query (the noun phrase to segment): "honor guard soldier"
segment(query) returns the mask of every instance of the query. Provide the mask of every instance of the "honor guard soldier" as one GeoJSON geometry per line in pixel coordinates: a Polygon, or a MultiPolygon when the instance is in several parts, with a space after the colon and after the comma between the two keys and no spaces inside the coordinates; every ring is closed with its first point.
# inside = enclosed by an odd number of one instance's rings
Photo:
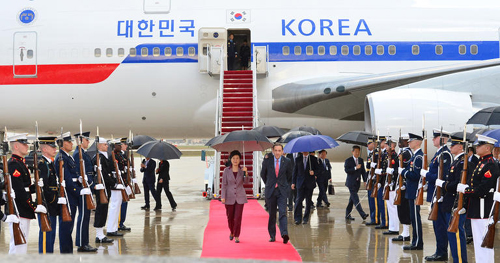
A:
{"type": "Polygon", "coordinates": [[[408,200],[411,220],[413,231],[411,245],[406,245],[402,248],[405,250],[423,250],[423,245],[422,226],[420,212],[420,206],[415,204],[416,195],[420,179],[420,172],[423,166],[423,152],[420,148],[422,143],[423,138],[420,136],[409,132],[409,146],[412,151],[413,155],[408,166],[403,169],[402,173],[401,173],[406,180],[406,191],[405,196],[408,200]]]}
{"type": "Polygon", "coordinates": [[[38,138],[42,155],[38,164],[39,174],[41,180],[43,180],[43,193],[46,203],[52,231],[46,232],[42,232],[39,218],[39,222],[40,229],[39,234],[39,254],[54,253],[54,244],[56,236],[57,218],[59,214],[60,207],[59,203],[67,203],[67,199],[59,200],[59,179],[57,175],[53,161],[57,152],[57,148],[55,141],[56,137],[40,137],[38,138]]]}
{"type": "MultiPolygon", "coordinates": [[[[97,191],[104,190],[105,196],[108,200],[111,195],[111,187],[116,184],[116,179],[112,176],[113,164],[108,153],[108,141],[100,136],[96,142],[97,154],[93,157],[92,162],[96,169],[94,181],[96,182],[95,189],[97,191]],[[97,158],[99,158],[99,166],[97,166],[97,158]],[[97,178],[97,176],[101,176],[101,178],[97,178]]],[[[94,226],[96,230],[96,236],[95,243],[111,243],[115,240],[105,237],[103,229],[106,224],[108,212],[108,202],[101,199],[101,195],[96,192],[96,200],[97,204],[95,214],[94,226]]]]}
{"type": "Polygon", "coordinates": [[[497,179],[500,173],[497,161],[493,158],[492,151],[497,140],[487,136],[477,134],[478,138],[476,144],[476,151],[480,158],[478,163],[471,176],[467,181],[467,184],[458,184],[457,188],[457,192],[464,193],[464,197],[468,198],[467,217],[471,219],[471,223],[473,235],[474,249],[475,258],[476,262],[494,262],[494,249],[485,248],[481,247],[483,236],[488,225],[489,214],[492,208],[494,195],[497,179]]]}
{"type": "Polygon", "coordinates": [[[394,201],[396,194],[396,189],[399,163],[398,159],[398,155],[395,150],[397,142],[389,139],[387,143],[387,156],[390,156],[390,158],[386,158],[386,177],[385,184],[383,187],[383,191],[389,190],[389,198],[385,203],[387,208],[388,220],[388,231],[383,232],[384,235],[399,235],[399,220],[398,216],[397,207],[394,203],[394,201]],[[390,184],[388,183],[390,178],[390,184]]]}
{"type": "MultiPolygon", "coordinates": [[[[384,184],[386,176],[385,172],[387,167],[387,162],[388,156],[386,147],[387,145],[385,136],[379,136],[379,140],[381,152],[379,156],[381,157],[380,164],[380,168],[375,169],[375,174],[378,175],[378,181],[376,180],[377,176],[375,178],[374,184],[377,184],[377,191],[378,191],[376,199],[376,209],[378,212],[380,220],[380,224],[374,228],[377,229],[388,229],[388,219],[387,208],[385,204],[385,200],[383,198],[383,194],[384,184]]],[[[377,165],[378,160],[373,164],[377,165]]]]}
{"type": "MultiPolygon", "coordinates": [[[[449,172],[442,182],[438,179],[436,181],[436,186],[441,185],[443,192],[443,201],[440,205],[439,209],[445,212],[445,221],[450,222],[451,215],[457,207],[457,186],[461,180],[464,163],[464,158],[468,158],[464,153],[464,144],[463,139],[458,136],[452,136],[450,137],[451,143],[450,152],[453,154],[454,158],[451,164],[449,172]]],[[[466,218],[465,209],[461,209],[465,211],[459,211],[459,215],[458,233],[447,232],[451,253],[453,258],[453,262],[467,262],[466,234],[465,231],[465,222],[466,218]]],[[[468,171],[472,171],[476,168],[474,163],[468,162],[468,171]]],[[[447,260],[447,257],[443,257],[443,260],[447,260]]]]}
{"type": "MultiPolygon", "coordinates": [[[[373,137],[369,137],[367,143],[367,149],[368,153],[366,167],[366,173],[365,177],[367,182],[367,187],[373,186],[373,181],[369,180],[371,176],[370,170],[371,172],[372,167],[376,167],[377,163],[377,159],[378,155],[376,154],[377,150],[377,144],[373,137]]],[[[379,215],[376,207],[375,198],[371,197],[372,193],[372,190],[368,190],[368,194],[367,192],[369,206],[371,222],[368,222],[364,225],[378,225],[380,221],[379,215]]]]}
{"type": "Polygon", "coordinates": [[[399,181],[401,178],[402,184],[400,194],[400,203],[397,207],[398,218],[400,223],[403,225],[403,229],[401,233],[398,237],[392,239],[392,241],[410,241],[410,235],[409,231],[411,223],[409,203],[406,197],[406,182],[404,178],[401,173],[406,168],[410,165],[410,160],[412,159],[413,153],[408,145],[409,138],[409,134],[403,134],[399,140],[399,144],[400,152],[398,158],[398,164],[399,162],[399,158],[402,158],[402,167],[398,167],[398,177],[395,182],[396,186],[396,193],[400,188],[399,181]]]}
{"type": "MultiPolygon", "coordinates": [[[[129,193],[128,191],[132,192],[133,190],[132,186],[133,186],[132,182],[129,182],[128,181],[127,173],[127,169],[128,170],[132,168],[127,166],[128,160],[127,150],[128,146],[127,142],[127,138],[126,137],[120,139],[121,146],[121,150],[120,154],[123,161],[124,169],[122,173],[122,177],[124,182],[128,182],[128,186],[127,187],[127,193],[129,193]]],[[[121,208],[120,211],[120,217],[118,230],[121,231],[131,231],[131,228],[124,225],[124,223],[126,219],[127,210],[128,206],[128,202],[122,202],[121,208]]]]}
{"type": "Polygon", "coordinates": [[[120,183],[119,176],[123,179],[124,161],[121,155],[121,145],[120,141],[114,142],[114,148],[115,158],[118,164],[118,172],[114,168],[114,163],[112,173],[116,180],[115,184],[111,186],[111,194],[109,200],[109,204],[107,226],[107,236],[123,236],[123,234],[118,232],[118,226],[119,222],[120,210],[123,200],[121,190],[125,189],[124,185],[120,183]]]}
{"type": "MultiPolygon", "coordinates": [[[[11,177],[11,183],[15,196],[15,205],[18,210],[20,230],[24,233],[25,237],[29,237],[30,220],[35,219],[35,213],[47,213],[46,207],[42,205],[37,205],[33,202],[31,194],[35,192],[35,185],[32,185],[29,171],[25,163],[24,157],[28,154],[28,147],[27,134],[18,135],[12,136],[7,139],[10,143],[12,155],[8,162],[8,170],[11,177]]],[[[10,243],[9,254],[27,254],[28,238],[26,238],[26,244],[19,245],[15,245],[13,233],[13,224],[10,223],[11,238],[10,243]]],[[[43,188],[43,181],[38,182],[38,184],[43,188]]]]}
{"type": "MultiPolygon", "coordinates": [[[[446,144],[449,138],[450,134],[441,130],[435,129],[433,131],[433,140],[432,140],[434,147],[438,148],[434,156],[431,160],[428,170],[421,169],[421,177],[426,178],[428,187],[427,190],[427,202],[431,202],[433,206],[435,202],[441,203],[443,200],[434,200],[436,185],[436,181],[438,176],[441,158],[443,162],[443,178],[446,178],[449,171],[452,160],[452,156],[446,144]]],[[[445,219],[445,212],[439,207],[437,220],[433,220],[433,227],[436,240],[436,252],[432,255],[424,258],[428,261],[440,261],[448,259],[448,253],[447,249],[448,245],[448,238],[447,229],[449,224],[445,219]]],[[[441,179],[439,183],[443,183],[441,179]]]]}
{"type": "MultiPolygon", "coordinates": [[[[85,195],[80,195],[78,205],[78,216],[76,224],[77,231],[76,236],[75,243],[78,248],[79,246],[78,252],[93,252],[97,250],[89,245],[89,230],[90,218],[91,210],[87,209],[87,203],[85,195]]],[[[93,188],[93,184],[94,172],[93,166],[91,158],[86,151],[89,147],[90,139],[89,141],[90,132],[84,132],[81,134],[79,133],[74,135],[76,140],[81,140],[80,145],[82,148],[82,157],[84,161],[84,165],[85,179],[87,184],[90,188],[93,188]]],[[[80,172],[80,163],[79,146],[77,146],[73,154],[73,159],[75,160],[76,170],[80,172]]],[[[81,178],[79,178],[79,182],[81,185],[81,178]]],[[[87,192],[88,194],[88,190],[81,189],[87,192]]]]}

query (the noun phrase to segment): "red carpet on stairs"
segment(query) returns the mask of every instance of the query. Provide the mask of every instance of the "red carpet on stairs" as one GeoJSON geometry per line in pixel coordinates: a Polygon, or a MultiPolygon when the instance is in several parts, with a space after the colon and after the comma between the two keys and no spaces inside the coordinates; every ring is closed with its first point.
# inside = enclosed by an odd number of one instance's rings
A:
{"type": "Polygon", "coordinates": [[[233,258],[244,259],[273,260],[302,261],[301,257],[289,241],[288,244],[283,244],[278,227],[277,225],[276,242],[268,242],[270,237],[267,230],[268,214],[260,204],[255,200],[251,200],[244,206],[241,232],[240,237],[240,244],[229,240],[229,233],[226,214],[225,207],[219,200],[212,200],[210,206],[209,222],[205,230],[201,258],[233,258]]]}

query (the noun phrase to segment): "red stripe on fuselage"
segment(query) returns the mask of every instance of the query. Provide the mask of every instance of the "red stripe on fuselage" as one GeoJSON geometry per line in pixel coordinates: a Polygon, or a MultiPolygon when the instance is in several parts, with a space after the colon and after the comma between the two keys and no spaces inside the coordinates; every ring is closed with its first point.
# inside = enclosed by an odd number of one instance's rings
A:
{"type": "MultiPolygon", "coordinates": [[[[40,65],[37,66],[37,77],[14,77],[13,66],[0,66],[0,85],[11,85],[34,84],[91,84],[101,82],[108,78],[114,70],[118,67],[119,63],[114,64],[72,64],[40,65]]],[[[16,66],[16,73],[19,72],[16,66]]]]}

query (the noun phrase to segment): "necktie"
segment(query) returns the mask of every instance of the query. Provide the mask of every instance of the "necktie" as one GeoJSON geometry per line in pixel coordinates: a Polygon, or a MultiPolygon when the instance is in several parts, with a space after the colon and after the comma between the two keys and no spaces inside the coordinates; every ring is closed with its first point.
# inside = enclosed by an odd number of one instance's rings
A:
{"type": "Polygon", "coordinates": [[[326,160],[323,160],[323,164],[325,169],[326,169],[326,160]]]}
{"type": "Polygon", "coordinates": [[[304,170],[306,170],[307,162],[307,157],[304,157],[304,170]]]}
{"type": "Polygon", "coordinates": [[[359,159],[355,158],[354,157],[356,166],[358,165],[358,160],[359,159]]]}
{"type": "MultiPolygon", "coordinates": [[[[276,159],[275,170],[276,178],[278,178],[279,170],[279,159],[276,159]]],[[[278,183],[277,182],[275,187],[277,188],[278,187],[278,183]]]]}

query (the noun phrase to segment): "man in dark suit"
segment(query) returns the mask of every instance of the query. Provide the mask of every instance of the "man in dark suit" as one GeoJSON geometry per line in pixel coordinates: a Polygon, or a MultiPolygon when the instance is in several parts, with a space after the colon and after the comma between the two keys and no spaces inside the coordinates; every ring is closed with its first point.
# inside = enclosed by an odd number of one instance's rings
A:
{"type": "Polygon", "coordinates": [[[319,190],[317,201],[317,208],[322,207],[322,202],[324,202],[327,207],[330,207],[330,204],[328,200],[327,193],[328,181],[331,180],[331,166],[330,162],[327,158],[327,150],[322,150],[318,152],[319,157],[318,160],[318,167],[319,171],[316,177],[316,182],[318,186],[319,190]]]}
{"type": "Polygon", "coordinates": [[[364,221],[368,216],[363,210],[359,200],[358,193],[360,187],[361,179],[362,177],[366,185],[366,179],[364,176],[366,172],[363,162],[363,159],[359,157],[361,149],[356,145],[352,147],[352,152],[353,156],[348,158],[345,160],[344,169],[347,174],[345,185],[349,190],[350,194],[350,198],[346,210],[346,220],[353,220],[355,219],[351,216],[351,212],[354,205],[364,221]]]}
{"type": "Polygon", "coordinates": [[[153,159],[147,158],[141,163],[141,167],[140,171],[144,173],[143,181],[143,185],[145,194],[145,206],[140,208],[144,210],[150,209],[150,198],[149,193],[151,192],[156,203],[154,210],[158,210],[161,209],[161,203],[158,199],[158,197],[155,186],[155,173],[156,163],[153,159]]]}
{"type": "Polygon", "coordinates": [[[317,158],[309,154],[309,152],[302,152],[302,157],[297,157],[295,161],[295,167],[294,165],[293,176],[292,189],[297,189],[297,197],[295,205],[294,214],[294,218],[296,226],[301,223],[306,224],[308,223],[310,212],[312,200],[312,194],[316,184],[315,180],[315,176],[318,172],[318,162],[317,158]],[[302,204],[305,198],[306,200],[306,207],[303,216],[302,213],[302,204]]]}
{"type": "Polygon", "coordinates": [[[270,242],[275,242],[276,226],[276,213],[278,207],[279,213],[279,226],[281,235],[283,239],[283,243],[287,243],[289,239],[287,228],[287,219],[286,210],[287,204],[286,200],[288,196],[292,179],[292,170],[291,161],[287,158],[283,156],[283,146],[280,144],[274,144],[273,149],[274,157],[270,160],[263,162],[263,168],[262,166],[261,176],[265,184],[265,196],[269,211],[268,231],[270,235],[270,242]]]}
{"type": "Polygon", "coordinates": [[[157,190],[159,205],[158,205],[161,209],[161,193],[163,189],[169,201],[172,211],[176,211],[177,204],[174,199],[172,194],[169,189],[169,182],[170,178],[169,173],[169,168],[170,166],[168,160],[162,160],[159,165],[159,168],[157,168],[156,172],[158,175],[157,190]]]}

